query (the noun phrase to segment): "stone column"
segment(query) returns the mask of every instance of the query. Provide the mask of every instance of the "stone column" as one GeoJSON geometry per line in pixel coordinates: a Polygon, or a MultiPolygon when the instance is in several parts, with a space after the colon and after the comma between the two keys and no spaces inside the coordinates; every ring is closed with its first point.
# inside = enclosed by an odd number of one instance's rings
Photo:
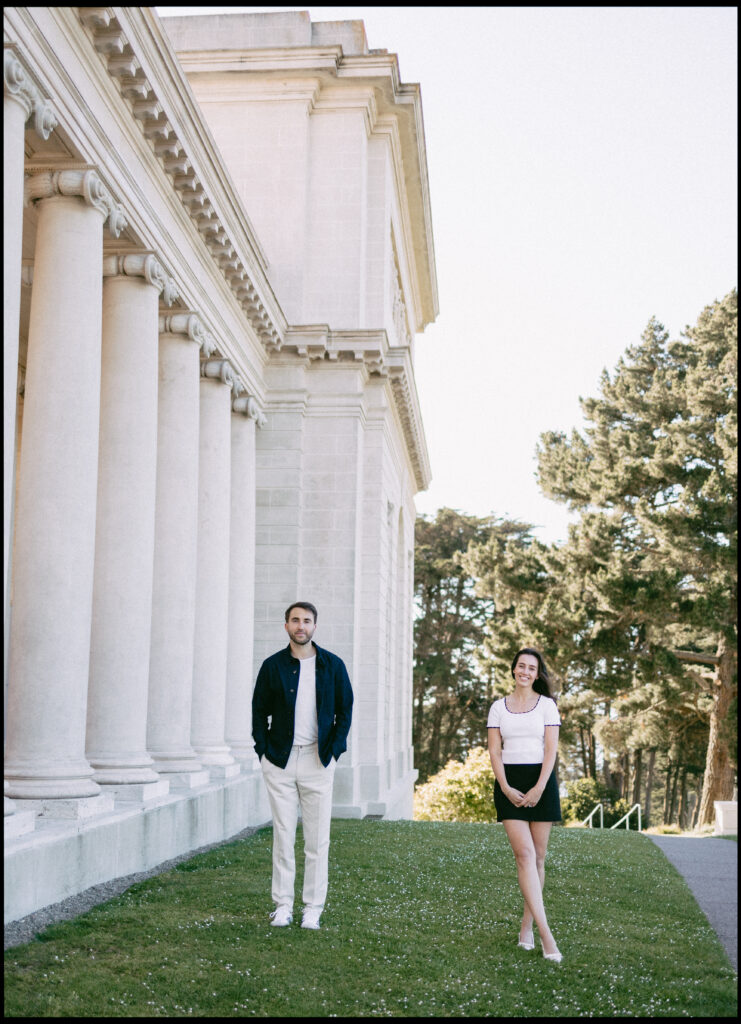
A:
{"type": "Polygon", "coordinates": [[[158,772],[168,774],[171,785],[188,786],[201,784],[209,779],[191,745],[191,722],[197,559],[199,447],[199,353],[210,354],[216,345],[195,314],[181,313],[160,318],[154,572],[147,725],[147,748],[158,772]]]}
{"type": "Polygon", "coordinates": [[[225,722],[229,581],[230,489],[231,475],[230,452],[230,429],[232,390],[238,393],[244,388],[228,361],[219,359],[201,361],[200,408],[200,435],[196,619],[193,676],[192,744],[202,763],[211,769],[212,777],[237,774],[239,770],[225,742],[225,722]]]}
{"type": "Polygon", "coordinates": [[[11,798],[87,798],[100,793],[84,754],[92,598],[98,454],[102,285],[102,226],[107,217],[114,235],[126,223],[96,174],[90,169],[40,173],[27,180],[27,200],[38,203],[38,224],[25,382],[23,441],[19,477],[14,574],[14,604],[10,635],[6,762],[5,773],[11,798]]]}
{"type": "Polygon", "coordinates": [[[254,609],[255,601],[256,481],[255,427],[265,422],[254,398],[244,395],[233,399],[231,429],[231,502],[229,612],[225,737],[234,755],[245,768],[257,770],[258,766],[251,730],[251,702],[254,683],[253,672],[254,609]]]}
{"type": "Polygon", "coordinates": [[[25,123],[35,111],[35,129],[42,139],[47,139],[56,123],[55,117],[30,80],[18,58],[11,48],[5,46],[4,51],[4,482],[3,486],[4,498],[4,619],[8,609],[8,575],[10,554],[12,509],[14,497],[14,468],[16,425],[16,400],[21,287],[21,269],[24,193],[25,123]]]}
{"type": "Polygon", "coordinates": [[[159,323],[158,300],[161,291],[170,306],[177,292],[152,254],[110,255],[104,261],[101,402],[97,516],[86,752],[97,782],[131,789],[116,792],[116,796],[147,797],[141,786],[149,786],[151,796],[159,793],[160,778],[146,749],[147,700],[151,626],[157,444],[157,399],[159,323]]]}

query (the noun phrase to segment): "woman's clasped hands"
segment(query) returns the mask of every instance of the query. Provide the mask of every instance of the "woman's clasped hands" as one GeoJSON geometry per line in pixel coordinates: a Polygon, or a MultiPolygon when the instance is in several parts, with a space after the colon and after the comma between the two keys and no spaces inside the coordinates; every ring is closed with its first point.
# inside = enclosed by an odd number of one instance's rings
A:
{"type": "Polygon", "coordinates": [[[543,789],[538,787],[534,787],[524,794],[520,791],[510,786],[505,795],[509,801],[518,807],[534,807],[539,801],[543,793],[543,789]]]}

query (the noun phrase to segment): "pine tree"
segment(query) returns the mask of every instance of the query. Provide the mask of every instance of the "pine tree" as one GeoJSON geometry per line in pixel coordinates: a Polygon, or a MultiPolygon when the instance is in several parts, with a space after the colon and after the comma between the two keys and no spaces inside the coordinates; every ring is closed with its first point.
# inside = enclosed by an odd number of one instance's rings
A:
{"type": "Polygon", "coordinates": [[[583,435],[575,430],[569,439],[562,433],[543,434],[538,450],[540,485],[546,494],[582,512],[582,521],[571,535],[567,557],[576,565],[585,552],[583,584],[603,620],[596,631],[614,635],[617,654],[628,655],[625,667],[636,683],[662,672],[668,679],[683,675],[687,686],[695,686],[712,697],[700,825],[713,819],[713,800],[730,798],[733,782],[731,711],[736,694],[737,529],[736,524],[736,379],[737,297],[735,291],[703,311],[697,324],[672,344],[660,323],[651,319],[639,346],[628,348],[612,376],[602,373],[599,397],[581,401],[588,425],[583,435]],[[688,660],[714,666],[713,676],[685,667],[688,660]]]}
{"type": "Polygon", "coordinates": [[[452,758],[459,758],[472,746],[481,743],[485,733],[488,692],[487,680],[477,669],[473,653],[481,645],[488,608],[486,600],[475,594],[473,580],[462,564],[462,558],[470,543],[480,541],[487,537],[493,526],[493,520],[466,515],[443,507],[433,519],[419,515],[415,527],[415,603],[413,691],[413,739],[420,784],[436,772],[452,758]]]}

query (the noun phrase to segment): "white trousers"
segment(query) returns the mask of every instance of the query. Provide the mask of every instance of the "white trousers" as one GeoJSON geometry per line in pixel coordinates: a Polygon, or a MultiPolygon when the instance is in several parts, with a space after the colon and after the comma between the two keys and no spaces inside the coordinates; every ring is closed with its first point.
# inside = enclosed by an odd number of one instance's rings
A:
{"type": "Polygon", "coordinates": [[[328,859],[333,785],[336,762],[333,757],[328,768],[323,766],[318,756],[317,743],[301,746],[293,746],[285,769],[281,769],[263,756],[261,766],[273,817],[273,855],[272,898],[277,906],[287,906],[292,912],[294,899],[295,865],[295,839],[299,808],[302,816],[305,858],[303,894],[304,907],[321,912],[325,903],[328,884],[328,859]]]}

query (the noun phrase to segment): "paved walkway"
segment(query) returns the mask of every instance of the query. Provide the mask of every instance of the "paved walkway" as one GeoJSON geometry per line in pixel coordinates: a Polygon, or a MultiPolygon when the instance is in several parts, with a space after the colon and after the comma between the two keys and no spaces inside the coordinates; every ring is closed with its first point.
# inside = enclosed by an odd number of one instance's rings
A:
{"type": "Polygon", "coordinates": [[[648,837],[656,844],[685,879],[698,904],[716,932],[735,970],[738,969],[737,945],[738,929],[737,863],[738,851],[737,843],[731,840],[710,837],[702,838],[653,834],[648,837]]]}

